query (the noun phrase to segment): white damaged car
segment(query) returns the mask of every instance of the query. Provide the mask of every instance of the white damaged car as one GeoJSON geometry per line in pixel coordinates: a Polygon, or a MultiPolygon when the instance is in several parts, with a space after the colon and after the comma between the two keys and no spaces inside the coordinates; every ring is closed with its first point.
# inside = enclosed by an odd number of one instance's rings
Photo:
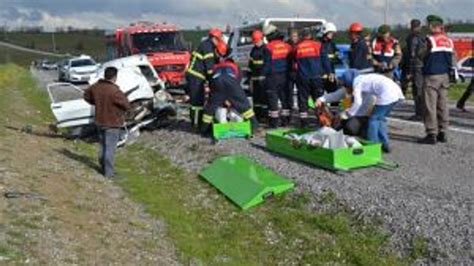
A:
{"type": "MultiPolygon", "coordinates": [[[[131,133],[138,134],[138,129],[146,125],[154,124],[154,126],[159,126],[167,120],[168,122],[176,116],[176,111],[173,99],[164,88],[164,83],[158,76],[146,57],[147,56],[133,56],[114,60],[106,63],[91,76],[89,83],[92,84],[102,78],[106,67],[113,66],[118,69],[117,79],[116,83],[127,97],[132,106],[131,110],[126,114],[126,123],[123,127],[131,133]]],[[[70,134],[74,136],[80,136],[87,135],[94,126],[94,106],[89,105],[83,98],[83,90],[73,84],[67,83],[52,83],[47,86],[48,93],[51,101],[51,108],[56,120],[56,127],[69,129],[70,134]]]]}

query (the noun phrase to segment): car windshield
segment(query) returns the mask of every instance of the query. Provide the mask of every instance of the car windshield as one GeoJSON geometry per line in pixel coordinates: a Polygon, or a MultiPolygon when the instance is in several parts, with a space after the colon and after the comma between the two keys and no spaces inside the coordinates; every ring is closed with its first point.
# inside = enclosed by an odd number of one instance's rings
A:
{"type": "Polygon", "coordinates": [[[95,62],[93,60],[89,59],[82,59],[78,60],[75,60],[71,61],[71,67],[75,67],[90,66],[95,65],[95,62]]]}
{"type": "Polygon", "coordinates": [[[154,52],[161,51],[159,52],[170,51],[182,51],[186,50],[183,39],[180,33],[176,32],[155,32],[153,33],[141,33],[133,35],[133,46],[140,51],[140,53],[154,52]]]}

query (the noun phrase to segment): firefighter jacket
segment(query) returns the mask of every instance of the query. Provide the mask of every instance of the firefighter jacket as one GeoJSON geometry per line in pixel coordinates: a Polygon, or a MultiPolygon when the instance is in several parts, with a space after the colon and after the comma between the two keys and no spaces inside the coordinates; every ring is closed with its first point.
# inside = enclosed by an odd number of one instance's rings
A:
{"type": "Polygon", "coordinates": [[[322,42],[323,50],[327,53],[329,60],[331,64],[331,72],[334,72],[335,70],[335,65],[337,65],[339,58],[340,57],[339,52],[334,41],[326,38],[322,38],[322,42]]]}
{"type": "Polygon", "coordinates": [[[251,77],[256,78],[263,76],[264,56],[264,51],[265,47],[263,45],[259,47],[255,46],[253,47],[250,53],[249,64],[250,73],[251,77]]]}
{"type": "Polygon", "coordinates": [[[216,61],[215,47],[210,38],[209,38],[200,43],[200,44],[196,50],[192,54],[192,58],[189,66],[187,72],[189,74],[203,80],[208,80],[212,75],[212,68],[216,61]]]}
{"type": "Polygon", "coordinates": [[[445,74],[450,72],[450,69],[453,65],[454,46],[452,41],[446,34],[442,33],[438,33],[427,37],[427,48],[428,50],[424,59],[423,74],[428,75],[432,75],[445,74]]]}
{"type": "Polygon", "coordinates": [[[263,71],[265,76],[267,76],[278,73],[287,73],[290,69],[291,64],[290,59],[292,48],[289,44],[281,40],[273,40],[268,43],[265,47],[264,52],[264,62],[263,71]]]}
{"type": "Polygon", "coordinates": [[[231,59],[225,59],[213,65],[212,70],[213,76],[212,74],[212,79],[216,79],[223,75],[226,75],[231,77],[235,79],[239,82],[241,81],[241,72],[239,68],[235,62],[231,59]]]}
{"type": "Polygon", "coordinates": [[[387,41],[381,38],[375,38],[372,42],[372,57],[374,61],[378,63],[373,65],[379,65],[384,64],[388,66],[391,66],[390,69],[394,68],[400,63],[401,59],[401,52],[399,42],[395,38],[391,38],[387,41]]]}
{"type": "Polygon", "coordinates": [[[351,43],[349,54],[349,64],[350,68],[361,70],[367,69],[372,67],[372,65],[370,61],[371,57],[370,49],[369,48],[364,38],[360,37],[359,39],[351,43]]]}
{"type": "Polygon", "coordinates": [[[307,39],[300,42],[296,47],[295,56],[297,75],[300,78],[307,79],[311,79],[322,78],[323,75],[331,73],[331,67],[330,62],[328,56],[321,43],[321,42],[307,39]]]}

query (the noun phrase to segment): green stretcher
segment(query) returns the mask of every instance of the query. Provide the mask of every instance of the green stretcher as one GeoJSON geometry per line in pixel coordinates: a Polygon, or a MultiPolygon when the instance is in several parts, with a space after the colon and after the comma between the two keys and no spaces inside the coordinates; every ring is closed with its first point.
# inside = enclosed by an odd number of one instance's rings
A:
{"type": "Polygon", "coordinates": [[[244,156],[227,156],[215,160],[207,167],[200,172],[200,176],[215,187],[241,208],[245,210],[261,203],[267,198],[271,196],[280,194],[294,187],[294,183],[244,156]]]}
{"type": "Polygon", "coordinates": [[[278,129],[276,130],[268,131],[266,135],[266,148],[273,152],[323,168],[334,171],[349,171],[355,169],[376,166],[390,170],[399,166],[384,161],[382,157],[381,144],[365,141],[361,141],[362,147],[356,148],[342,148],[336,149],[316,148],[303,144],[295,146],[291,140],[285,136],[292,133],[301,134],[309,132],[309,130],[301,129],[278,129]]]}
{"type": "Polygon", "coordinates": [[[212,129],[213,127],[213,138],[217,140],[227,139],[232,138],[248,138],[252,136],[252,132],[251,125],[250,121],[244,121],[242,122],[238,122],[218,123],[214,123],[212,129]]]}

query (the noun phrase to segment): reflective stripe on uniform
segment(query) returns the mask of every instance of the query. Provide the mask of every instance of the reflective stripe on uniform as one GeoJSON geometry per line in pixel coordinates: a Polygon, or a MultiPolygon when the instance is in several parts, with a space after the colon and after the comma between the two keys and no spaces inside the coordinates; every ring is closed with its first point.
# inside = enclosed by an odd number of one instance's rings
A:
{"type": "Polygon", "coordinates": [[[204,76],[203,74],[196,71],[190,68],[186,71],[190,74],[194,76],[203,80],[206,80],[205,74],[204,76]]]}
{"type": "Polygon", "coordinates": [[[302,112],[299,114],[300,118],[308,118],[308,113],[306,112],[302,112]]]}
{"type": "Polygon", "coordinates": [[[274,118],[278,118],[279,116],[279,111],[269,111],[269,117],[274,118]]]}
{"type": "Polygon", "coordinates": [[[246,119],[248,119],[254,116],[255,115],[253,109],[250,109],[246,111],[241,115],[246,119]]]}
{"type": "Polygon", "coordinates": [[[204,59],[203,55],[195,51],[192,53],[193,56],[201,60],[204,59]]]}
{"type": "Polygon", "coordinates": [[[206,59],[214,58],[214,53],[210,53],[203,55],[202,58],[203,59],[205,60],[206,59]]]}
{"type": "Polygon", "coordinates": [[[264,61],[262,60],[256,60],[251,58],[250,60],[253,64],[258,65],[263,65],[264,63],[264,61]]]}
{"type": "Polygon", "coordinates": [[[205,114],[204,114],[202,118],[202,122],[205,123],[209,124],[213,122],[213,117],[209,115],[205,114]]]}
{"type": "Polygon", "coordinates": [[[281,114],[283,116],[290,116],[290,110],[286,109],[282,109],[281,114]]]}
{"type": "Polygon", "coordinates": [[[265,80],[265,76],[257,76],[255,77],[251,77],[251,80],[254,81],[260,81],[265,80]]]}
{"type": "Polygon", "coordinates": [[[198,121],[199,119],[199,114],[203,109],[203,107],[201,106],[191,106],[190,109],[191,109],[190,111],[195,113],[193,117],[194,117],[193,121],[194,125],[196,125],[200,122],[198,121]]]}

